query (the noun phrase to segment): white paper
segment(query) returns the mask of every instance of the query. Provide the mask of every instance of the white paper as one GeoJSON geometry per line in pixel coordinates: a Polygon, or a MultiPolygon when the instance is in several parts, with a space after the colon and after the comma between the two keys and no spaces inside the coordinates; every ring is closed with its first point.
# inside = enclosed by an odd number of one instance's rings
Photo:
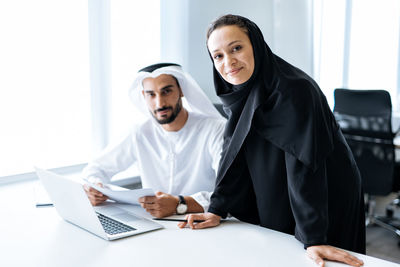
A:
{"type": "Polygon", "coordinates": [[[106,187],[108,186],[103,187],[97,186],[99,185],[90,184],[90,186],[97,190],[101,192],[105,195],[109,197],[109,199],[122,203],[132,204],[137,205],[139,205],[138,199],[141,197],[146,196],[153,196],[155,195],[154,190],[150,188],[141,189],[127,190],[129,189],[123,190],[112,190],[108,188],[106,187]]]}

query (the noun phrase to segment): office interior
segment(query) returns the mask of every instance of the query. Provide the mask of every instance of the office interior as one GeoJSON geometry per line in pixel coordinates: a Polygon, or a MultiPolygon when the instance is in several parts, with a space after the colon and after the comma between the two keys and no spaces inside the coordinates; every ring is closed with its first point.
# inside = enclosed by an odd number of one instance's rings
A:
{"type": "MultiPolygon", "coordinates": [[[[317,81],[333,110],[335,105],[334,90],[338,88],[369,90],[379,89],[388,91],[392,102],[392,130],[397,131],[400,126],[400,2],[396,0],[228,0],[154,0],[140,1],[118,0],[30,1],[26,0],[0,1],[0,72],[0,114],[2,126],[1,140],[0,193],[19,186],[35,202],[38,180],[34,171],[34,166],[53,170],[57,173],[77,178],[87,163],[107,147],[117,143],[134,126],[145,120],[132,106],[128,96],[128,90],[135,74],[141,67],[158,62],[176,62],[192,75],[213,103],[221,103],[214,91],[211,60],[206,47],[206,28],[212,20],[223,14],[238,14],[253,20],[261,29],[265,39],[274,53],[305,72],[317,81]]],[[[400,263],[400,234],[371,223],[367,228],[367,255],[395,263],[400,263]]],[[[133,167],[113,178],[114,184],[131,188],[141,187],[137,168],[133,167]]],[[[385,215],[388,204],[398,196],[397,191],[381,196],[371,196],[376,215],[385,215]]],[[[394,141],[396,161],[400,161],[400,139],[395,137],[394,141]]],[[[9,208],[16,203],[1,203],[0,207],[9,208]]],[[[392,215],[400,219],[400,207],[392,215]]]]}

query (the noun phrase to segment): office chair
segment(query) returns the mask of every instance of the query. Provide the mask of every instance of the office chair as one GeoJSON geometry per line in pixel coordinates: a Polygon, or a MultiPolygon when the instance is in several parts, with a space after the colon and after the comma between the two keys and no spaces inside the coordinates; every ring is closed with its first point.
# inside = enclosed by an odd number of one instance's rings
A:
{"type": "Polygon", "coordinates": [[[384,90],[361,90],[335,89],[334,94],[335,103],[334,110],[335,117],[340,127],[353,154],[361,174],[363,189],[366,196],[366,225],[375,224],[394,232],[400,237],[400,219],[396,219],[394,215],[394,210],[400,207],[400,195],[386,207],[386,216],[377,216],[374,211],[375,203],[373,196],[385,196],[391,193],[400,190],[399,186],[400,178],[399,166],[395,161],[395,147],[393,143],[393,139],[395,135],[392,130],[392,108],[390,94],[384,90]]]}

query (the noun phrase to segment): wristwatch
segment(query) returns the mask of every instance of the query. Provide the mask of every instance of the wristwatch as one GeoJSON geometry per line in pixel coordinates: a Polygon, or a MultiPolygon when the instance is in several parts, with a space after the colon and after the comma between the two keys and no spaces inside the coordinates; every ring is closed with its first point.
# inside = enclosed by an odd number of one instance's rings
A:
{"type": "Polygon", "coordinates": [[[181,195],[178,196],[179,200],[176,210],[176,213],[179,214],[185,214],[187,210],[187,205],[185,200],[183,196],[181,195]]]}

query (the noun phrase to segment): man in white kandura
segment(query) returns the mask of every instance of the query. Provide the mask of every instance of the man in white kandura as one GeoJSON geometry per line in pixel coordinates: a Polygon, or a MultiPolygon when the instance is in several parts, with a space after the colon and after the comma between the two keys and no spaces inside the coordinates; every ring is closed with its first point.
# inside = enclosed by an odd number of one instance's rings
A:
{"type": "MultiPolygon", "coordinates": [[[[206,212],[214,186],[222,147],[225,120],[216,109],[192,77],[183,71],[179,65],[171,63],[162,63],[149,66],[140,70],[129,92],[133,105],[150,118],[137,127],[120,143],[116,146],[108,149],[99,157],[89,164],[83,171],[84,176],[89,182],[103,184],[109,182],[112,176],[136,163],[140,172],[141,181],[144,188],[152,188],[156,191],[155,196],[148,196],[138,199],[144,209],[152,215],[159,218],[175,214],[182,214],[192,212],[206,212]]],[[[86,185],[85,190],[92,204],[97,206],[108,198],[98,191],[86,185]]]]}

